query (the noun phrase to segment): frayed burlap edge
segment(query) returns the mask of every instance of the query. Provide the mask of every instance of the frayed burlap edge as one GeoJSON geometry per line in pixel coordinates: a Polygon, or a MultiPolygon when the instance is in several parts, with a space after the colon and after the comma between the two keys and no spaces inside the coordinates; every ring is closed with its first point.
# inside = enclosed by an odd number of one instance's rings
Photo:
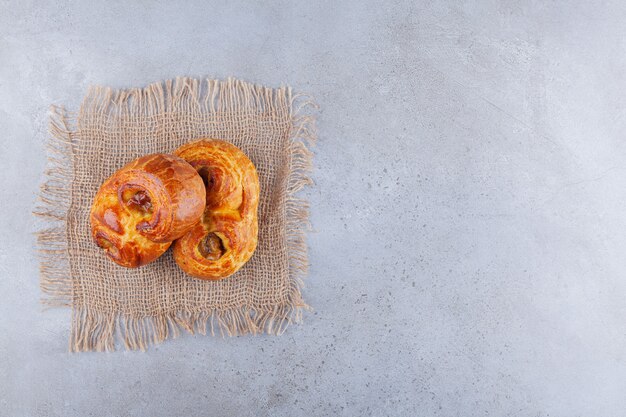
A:
{"type": "MultiPolygon", "coordinates": [[[[174,81],[154,83],[143,89],[126,90],[120,94],[150,101],[145,106],[161,109],[184,108],[210,112],[242,111],[248,105],[252,111],[271,109],[287,104],[292,123],[289,136],[290,162],[285,204],[286,244],[289,255],[290,292],[287,304],[261,308],[252,306],[199,312],[176,311],[155,316],[133,317],[119,313],[101,312],[73,302],[72,291],[73,284],[68,251],[67,217],[71,202],[71,185],[74,177],[72,159],[73,147],[81,143],[73,124],[73,116],[60,107],[53,107],[51,112],[48,147],[49,167],[45,173],[46,179],[40,190],[40,205],[34,213],[46,219],[48,227],[37,233],[40,258],[40,286],[45,295],[43,303],[48,306],[72,306],[72,318],[69,351],[114,351],[116,336],[122,339],[128,350],[145,350],[151,343],[159,343],[170,337],[177,337],[182,330],[192,333],[231,336],[263,333],[281,335],[291,323],[301,322],[303,309],[311,309],[302,299],[301,290],[308,268],[306,233],[308,227],[309,205],[305,199],[296,196],[305,186],[313,184],[309,174],[312,168],[312,153],[309,149],[316,141],[315,119],[309,112],[318,107],[307,95],[293,95],[290,88],[272,89],[233,79],[222,81],[179,78],[174,81]],[[163,88],[175,94],[163,94],[163,88]],[[175,93],[185,91],[184,95],[175,93]]],[[[100,106],[115,99],[122,100],[119,93],[107,88],[93,87],[82,105],[100,106]]]]}
{"type": "Polygon", "coordinates": [[[50,108],[49,138],[47,143],[48,165],[45,173],[45,180],[40,189],[38,203],[35,209],[34,214],[44,219],[46,227],[36,233],[40,263],[40,286],[45,295],[41,302],[47,307],[71,306],[72,296],[72,283],[70,272],[66,223],[71,200],[71,187],[73,175],[72,145],[73,137],[73,129],[69,126],[73,119],[63,108],[54,106],[50,108]]]}

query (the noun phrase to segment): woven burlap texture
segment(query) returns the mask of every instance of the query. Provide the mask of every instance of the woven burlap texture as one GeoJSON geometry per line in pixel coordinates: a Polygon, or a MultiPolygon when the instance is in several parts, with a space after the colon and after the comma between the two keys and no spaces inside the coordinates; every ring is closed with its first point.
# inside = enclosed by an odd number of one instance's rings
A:
{"type": "Polygon", "coordinates": [[[117,340],[122,340],[127,349],[146,349],[148,345],[177,335],[181,329],[191,332],[231,335],[254,333],[281,334],[289,323],[300,320],[304,304],[300,290],[307,267],[305,232],[308,222],[308,204],[294,195],[310,182],[311,154],[307,147],[314,142],[314,119],[309,113],[312,103],[304,96],[293,95],[290,88],[271,89],[237,80],[204,80],[180,78],[154,84],[142,89],[116,90],[100,87],[90,88],[77,113],[71,114],[58,107],[53,108],[50,126],[49,156],[50,164],[41,193],[42,206],[36,211],[52,224],[38,235],[41,255],[41,285],[48,305],[65,305],[73,308],[69,347],[71,351],[114,350],[117,340]],[[169,251],[155,262],[137,269],[128,269],[116,265],[95,245],[90,236],[89,212],[93,197],[104,180],[129,161],[149,153],[170,153],[183,144],[202,137],[220,138],[241,148],[256,165],[261,185],[258,246],[251,260],[233,276],[218,282],[196,280],[184,274],[176,265],[169,251]]]}

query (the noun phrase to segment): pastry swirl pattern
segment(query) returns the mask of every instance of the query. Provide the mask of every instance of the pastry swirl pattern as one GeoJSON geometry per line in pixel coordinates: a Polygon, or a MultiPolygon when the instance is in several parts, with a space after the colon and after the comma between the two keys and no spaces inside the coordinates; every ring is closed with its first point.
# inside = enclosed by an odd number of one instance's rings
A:
{"type": "Polygon", "coordinates": [[[241,150],[228,142],[212,139],[203,139],[184,145],[175,151],[176,155],[184,159],[195,168],[202,179],[206,188],[206,208],[199,223],[174,243],[173,252],[175,261],[188,274],[199,279],[217,280],[230,276],[242,267],[251,257],[257,245],[258,239],[258,210],[260,186],[255,166],[241,150]]]}
{"type": "Polygon", "coordinates": [[[173,241],[188,232],[198,221],[204,211],[206,199],[205,187],[201,178],[193,167],[179,157],[163,154],[152,154],[134,160],[116,172],[103,183],[95,197],[90,214],[92,236],[98,246],[104,249],[108,257],[120,265],[127,267],[139,267],[155,260],[166,251],[173,241]]]}

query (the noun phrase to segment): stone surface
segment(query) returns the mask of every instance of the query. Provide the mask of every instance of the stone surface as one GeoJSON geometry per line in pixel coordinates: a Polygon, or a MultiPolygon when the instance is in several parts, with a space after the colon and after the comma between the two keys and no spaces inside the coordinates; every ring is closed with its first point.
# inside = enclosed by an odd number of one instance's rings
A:
{"type": "Polygon", "coordinates": [[[626,7],[623,2],[405,2],[394,0],[377,4],[353,1],[206,4],[202,2],[68,2],[0,1],[0,214],[0,294],[0,416],[167,416],[177,415],[358,416],[624,416],[626,412],[626,214],[626,7]],[[304,295],[315,311],[281,337],[211,338],[187,335],[140,353],[121,350],[110,354],[67,354],[69,310],[42,311],[33,232],[42,224],[31,216],[45,163],[47,107],[54,102],[75,109],[89,84],[129,87],[177,76],[236,77],[273,86],[285,84],[313,95],[321,106],[314,176],[317,185],[305,193],[311,201],[313,230],[309,236],[311,269],[304,295]]]}

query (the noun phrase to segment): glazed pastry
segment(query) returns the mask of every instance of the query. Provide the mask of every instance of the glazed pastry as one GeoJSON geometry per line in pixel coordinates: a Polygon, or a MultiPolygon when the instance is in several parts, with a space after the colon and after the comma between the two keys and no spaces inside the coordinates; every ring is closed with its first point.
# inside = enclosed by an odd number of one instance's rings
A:
{"type": "Polygon", "coordinates": [[[174,244],[173,252],[175,261],[187,274],[200,279],[219,280],[235,273],[250,259],[257,245],[258,237],[258,222],[257,215],[260,188],[257,173],[253,164],[241,150],[232,144],[220,140],[202,139],[182,146],[174,153],[189,162],[198,172],[202,178],[206,187],[206,207],[202,220],[174,244]]]}
{"type": "Polygon", "coordinates": [[[206,198],[204,183],[193,167],[179,157],[162,154],[153,154],[136,159],[119,170],[104,182],[96,195],[91,209],[90,218],[92,235],[97,244],[106,251],[107,256],[120,265],[127,267],[137,267],[153,261],[166,251],[173,241],[188,232],[199,220],[204,211],[206,198]]]}

